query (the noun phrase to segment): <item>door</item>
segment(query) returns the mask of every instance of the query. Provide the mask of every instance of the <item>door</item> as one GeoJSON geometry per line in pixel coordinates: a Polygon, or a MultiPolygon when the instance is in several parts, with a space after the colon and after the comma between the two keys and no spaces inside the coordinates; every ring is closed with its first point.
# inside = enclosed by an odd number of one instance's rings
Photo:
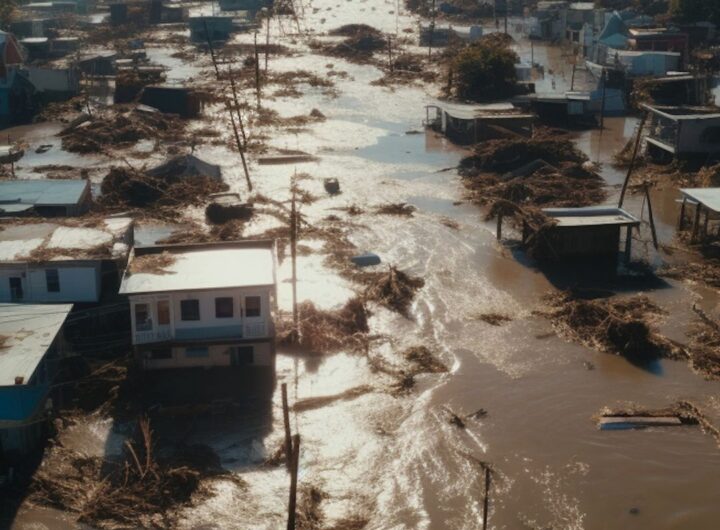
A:
{"type": "Polygon", "coordinates": [[[263,302],[262,296],[258,295],[247,295],[243,297],[243,307],[244,337],[261,337],[265,335],[265,324],[263,302]]]}
{"type": "Polygon", "coordinates": [[[253,346],[241,346],[237,347],[233,347],[231,351],[231,366],[246,366],[254,364],[254,350],[253,346]]]}
{"type": "Polygon", "coordinates": [[[23,299],[23,293],[22,278],[18,277],[9,277],[10,296],[12,301],[18,301],[23,299]]]}

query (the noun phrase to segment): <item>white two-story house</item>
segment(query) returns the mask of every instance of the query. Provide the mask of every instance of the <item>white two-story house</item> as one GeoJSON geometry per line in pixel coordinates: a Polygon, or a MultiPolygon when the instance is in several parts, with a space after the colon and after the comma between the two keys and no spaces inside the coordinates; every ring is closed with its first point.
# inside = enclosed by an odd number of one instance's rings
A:
{"type": "Polygon", "coordinates": [[[240,241],[234,242],[136,247],[132,252],[119,292],[129,297],[132,327],[132,342],[138,358],[146,370],[193,367],[246,366],[262,366],[274,368],[275,357],[273,313],[276,305],[276,249],[273,241],[240,241]]]}

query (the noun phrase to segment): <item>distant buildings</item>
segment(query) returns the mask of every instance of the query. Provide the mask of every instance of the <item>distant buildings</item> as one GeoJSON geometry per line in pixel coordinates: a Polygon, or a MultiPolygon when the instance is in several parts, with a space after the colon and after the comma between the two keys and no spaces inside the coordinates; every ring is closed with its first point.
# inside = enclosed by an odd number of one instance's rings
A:
{"type": "Polygon", "coordinates": [[[70,304],[40,305],[16,304],[0,304],[0,461],[21,457],[36,448],[42,441],[46,432],[48,414],[53,408],[51,389],[58,373],[59,359],[63,349],[62,327],[72,308],[70,304]]]}
{"type": "Polygon", "coordinates": [[[276,258],[274,241],[244,241],[224,243],[135,247],[123,278],[120,293],[129,297],[132,326],[132,340],[138,359],[146,370],[198,367],[243,367],[254,366],[274,368],[274,333],[273,312],[276,302],[276,258]]]}

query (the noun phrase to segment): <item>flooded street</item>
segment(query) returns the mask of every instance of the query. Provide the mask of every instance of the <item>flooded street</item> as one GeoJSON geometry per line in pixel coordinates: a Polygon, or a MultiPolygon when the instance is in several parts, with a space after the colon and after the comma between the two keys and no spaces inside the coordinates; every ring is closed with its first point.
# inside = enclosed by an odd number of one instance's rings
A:
{"type": "MultiPolygon", "coordinates": [[[[332,69],[337,97],[304,85],[302,98],[276,96],[262,102],[283,116],[305,115],[318,108],[328,119],[301,130],[273,130],[267,145],[316,155],[317,161],[294,165],[260,165],[250,158],[255,192],[281,201],[289,200],[292,174],[309,173],[299,185],[320,199],[300,208],[311,226],[333,214],[352,224],[349,239],[362,251],[376,252],[384,262],[425,279],[407,318],[381,307],[372,307],[370,348],[366,355],[348,351],[326,356],[302,356],[278,346],[276,386],[268,391],[269,406],[251,402],[238,418],[170,419],[168,428],[183,435],[183,442],[207,444],[217,452],[223,465],[245,483],[213,482],[213,496],[181,514],[182,528],[275,530],[285,526],[289,477],[284,467],[263,466],[284,439],[280,383],[288,383],[290,404],[328,396],[321,405],[291,410],[291,427],[302,436],[299,484],[321,489],[326,529],[417,530],[482,529],[484,483],[481,462],[494,469],[488,527],[497,530],[531,529],[598,530],[610,529],[707,530],[719,527],[720,455],[716,439],[696,427],[601,432],[592,418],[605,407],[631,402],[648,407],[664,407],[686,398],[720,420],[720,384],[692,372],[686,362],[661,360],[651,367],[637,367],[621,357],[602,353],[558,338],[547,319],[535,313],[544,306],[543,296],[558,288],[516,249],[495,240],[495,222],[484,221],[485,212],[467,200],[456,166],[469,152],[424,129],[425,107],[440,95],[434,85],[384,87],[370,84],[383,76],[378,68],[312,53],[305,37],[291,34],[290,19],[272,20],[271,39],[302,56],[269,56],[270,72],[306,70],[325,78],[332,69]],[[447,373],[417,375],[415,389],[400,395],[391,391],[392,378],[373,369],[372,358],[401,367],[403,349],[425,344],[450,368],[447,373]],[[417,209],[412,216],[377,215],[371,208],[386,203],[409,203],[417,209]],[[337,177],[343,193],[331,197],[323,191],[323,178],[337,177]],[[494,311],[510,318],[503,326],[492,326],[477,316],[494,311]],[[452,413],[466,419],[464,430],[449,422],[452,413]],[[341,210],[354,204],[365,212],[351,216],[341,210]],[[352,520],[368,521],[366,526],[351,526],[352,520]]],[[[317,33],[358,21],[399,36],[418,23],[399,2],[384,0],[345,2],[310,0],[302,5],[301,29],[317,33]]],[[[341,306],[360,289],[323,263],[323,242],[309,237],[300,241],[315,251],[298,258],[298,297],[326,310],[341,306]]],[[[611,166],[612,156],[635,134],[636,118],[607,118],[606,128],[572,133],[577,147],[600,166],[614,204],[626,173],[611,166]]],[[[689,326],[693,301],[710,308],[718,304],[717,292],[670,280],[645,293],[669,313],[662,323],[663,332],[681,342],[689,326]]],[[[54,144],[48,155],[27,154],[17,173],[31,179],[33,166],[64,164],[87,167],[93,178],[114,162],[103,156],[80,157],[59,150],[58,126],[12,130],[31,145],[54,144]]],[[[65,442],[92,452],[117,453],[125,426],[99,420],[65,442]]],[[[547,67],[537,90],[568,89],[571,68],[557,49],[535,43],[533,59],[547,67]]],[[[225,145],[198,145],[195,154],[220,165],[232,190],[248,195],[239,158],[225,145]]],[[[672,244],[679,209],[676,190],[659,188],[652,195],[660,243],[672,244]]],[[[52,510],[22,508],[12,526],[14,530],[79,527],[52,510]]],[[[170,77],[197,75],[209,65],[185,67],[160,46],[148,54],[171,70],[170,77]]],[[[290,259],[279,267],[279,304],[281,311],[292,311],[290,259]]],[[[634,245],[634,252],[655,266],[663,259],[648,243],[634,245]]],[[[245,237],[264,232],[274,220],[260,219],[247,226],[245,237]]],[[[643,207],[642,196],[629,195],[625,206],[638,217],[643,207]]],[[[225,119],[219,106],[208,110],[208,121],[225,119]]],[[[530,60],[525,40],[518,43],[521,57],[530,60]]],[[[238,34],[235,41],[252,43],[252,35],[238,34]]],[[[563,278],[565,287],[573,287],[574,278],[563,278]]],[[[253,93],[247,89],[242,97],[252,102],[253,93]]],[[[647,226],[641,232],[649,242],[647,226]]]]}

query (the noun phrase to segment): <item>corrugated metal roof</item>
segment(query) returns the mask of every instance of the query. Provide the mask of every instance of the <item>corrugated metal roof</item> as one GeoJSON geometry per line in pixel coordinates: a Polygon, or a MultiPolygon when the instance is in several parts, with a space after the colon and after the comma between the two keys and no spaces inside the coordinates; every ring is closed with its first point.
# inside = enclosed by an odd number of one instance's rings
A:
{"type": "Polygon", "coordinates": [[[124,275],[120,290],[120,294],[133,294],[159,292],[182,291],[275,285],[275,263],[272,248],[236,248],[220,245],[216,247],[206,245],[201,247],[174,249],[170,246],[164,248],[174,256],[175,261],[165,267],[159,272],[138,272],[129,274],[134,260],[143,259],[143,256],[132,258],[124,275]]]}
{"type": "Polygon", "coordinates": [[[62,180],[40,179],[31,179],[29,180],[14,180],[0,181],[0,202],[12,203],[12,202],[37,205],[73,205],[78,204],[89,184],[88,180],[62,180]]]}
{"type": "Polygon", "coordinates": [[[65,320],[72,308],[72,304],[42,305],[14,304],[0,304],[0,336],[7,337],[0,348],[0,386],[10,386],[15,385],[15,377],[23,377],[23,383],[27,383],[60,330],[65,320]]]}

